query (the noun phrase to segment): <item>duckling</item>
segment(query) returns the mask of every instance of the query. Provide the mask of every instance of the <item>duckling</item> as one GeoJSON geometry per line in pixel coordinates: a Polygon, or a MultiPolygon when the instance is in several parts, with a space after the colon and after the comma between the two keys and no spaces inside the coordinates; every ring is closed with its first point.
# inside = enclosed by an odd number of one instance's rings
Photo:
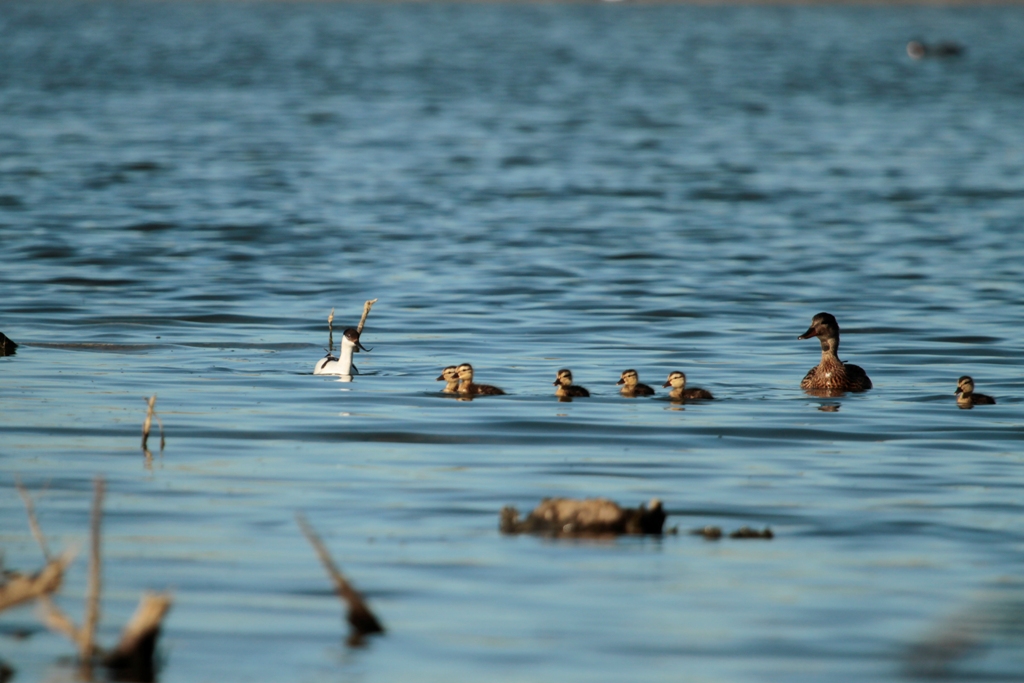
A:
{"type": "Polygon", "coordinates": [[[332,356],[329,351],[326,357],[318,361],[314,369],[314,375],[354,375],[359,373],[352,361],[353,354],[361,350],[370,351],[360,343],[360,333],[354,328],[348,328],[344,330],[340,348],[340,358],[332,356]]]}
{"type": "Polygon", "coordinates": [[[655,394],[654,389],[647,385],[638,382],[638,373],[633,369],[627,369],[621,373],[620,379],[616,385],[623,385],[619,392],[623,395],[627,397],[650,396],[655,394]]]}
{"type": "Polygon", "coordinates": [[[505,395],[504,391],[496,386],[479,384],[473,383],[473,369],[470,364],[464,363],[457,367],[457,375],[461,381],[458,388],[458,393],[465,395],[505,395]]]}
{"type": "Polygon", "coordinates": [[[443,370],[441,375],[435,381],[445,381],[447,382],[446,386],[442,389],[442,393],[458,393],[459,379],[456,366],[446,366],[443,370]]]}
{"type": "Polygon", "coordinates": [[[837,354],[840,340],[840,329],[834,316],[824,311],[814,316],[808,330],[797,338],[801,340],[819,336],[822,353],[820,363],[806,374],[801,383],[801,388],[805,390],[824,390],[828,392],[864,391],[872,388],[872,383],[864,370],[856,365],[845,363],[839,359],[837,354]]]}
{"type": "Polygon", "coordinates": [[[673,388],[669,393],[669,397],[674,400],[694,400],[701,399],[710,400],[715,398],[709,391],[700,388],[694,388],[686,389],[686,374],[680,371],[674,371],[669,374],[663,387],[667,387],[672,386],[673,388]]]}
{"type": "Polygon", "coordinates": [[[16,350],[19,345],[2,333],[0,333],[0,356],[16,355],[16,350]]]}
{"type": "Polygon", "coordinates": [[[974,393],[974,381],[972,377],[968,376],[961,376],[958,381],[958,386],[955,392],[958,406],[962,408],[971,408],[975,405],[992,405],[996,404],[996,400],[990,396],[982,394],[974,393]]]}
{"type": "Polygon", "coordinates": [[[560,398],[589,397],[591,393],[585,388],[578,385],[573,385],[573,378],[570,369],[562,369],[557,372],[556,380],[552,383],[557,387],[555,394],[560,398]]]}

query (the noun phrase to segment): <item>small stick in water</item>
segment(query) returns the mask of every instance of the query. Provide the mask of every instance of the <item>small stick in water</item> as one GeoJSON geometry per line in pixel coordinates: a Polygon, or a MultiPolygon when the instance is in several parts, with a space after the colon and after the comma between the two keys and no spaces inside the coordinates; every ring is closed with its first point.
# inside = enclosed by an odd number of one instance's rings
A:
{"type": "Polygon", "coordinates": [[[44,557],[48,562],[51,558],[47,543],[39,525],[35,514],[33,501],[27,491],[21,483],[20,478],[16,478],[16,486],[25,506],[31,533],[39,546],[44,557]]]}
{"type": "Polygon", "coordinates": [[[161,419],[155,411],[156,393],[151,397],[146,399],[148,404],[147,412],[142,429],[142,449],[148,453],[147,445],[151,427],[152,420],[155,419],[158,424],[160,435],[160,450],[163,451],[165,447],[165,439],[164,430],[161,419]]]}
{"type": "Polygon", "coordinates": [[[300,514],[296,514],[296,519],[301,530],[316,552],[321,562],[335,585],[335,591],[347,604],[348,608],[347,619],[353,630],[348,643],[354,645],[360,645],[364,635],[384,632],[384,628],[366,604],[362,597],[343,576],[331,557],[323,543],[306,519],[300,514]]]}
{"type": "Polygon", "coordinates": [[[333,350],[333,324],[335,309],[332,307],[331,311],[328,318],[329,332],[329,344],[327,350],[327,354],[330,355],[333,350]]]}
{"type": "Polygon", "coordinates": [[[95,481],[95,488],[91,519],[91,533],[89,573],[86,597],[86,611],[82,629],[80,633],[79,648],[80,657],[83,662],[89,662],[95,653],[95,635],[100,615],[101,573],[101,534],[102,506],[105,488],[105,482],[100,476],[95,481]]]}
{"type": "Polygon", "coordinates": [[[371,308],[379,300],[375,298],[371,300],[367,300],[364,305],[364,309],[359,323],[356,329],[360,334],[364,327],[367,318],[371,308]]]}

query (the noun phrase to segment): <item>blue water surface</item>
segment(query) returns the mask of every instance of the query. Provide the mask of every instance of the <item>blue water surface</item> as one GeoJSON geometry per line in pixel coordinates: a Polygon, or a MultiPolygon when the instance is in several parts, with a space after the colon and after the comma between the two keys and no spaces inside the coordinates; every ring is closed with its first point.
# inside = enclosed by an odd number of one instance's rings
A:
{"type": "MultiPolygon", "coordinates": [[[[171,590],[176,600],[161,637],[162,681],[902,681],[937,675],[958,680],[1019,681],[1024,670],[1024,413],[1024,248],[1024,11],[1018,7],[749,7],[251,2],[45,2],[0,2],[0,329],[22,346],[0,362],[0,538],[5,567],[32,571],[42,563],[14,488],[17,477],[34,493],[41,525],[55,549],[85,542],[94,476],[105,477],[103,643],[113,643],[144,589],[171,590]],[[629,506],[660,497],[680,535],[604,542],[501,537],[498,510],[561,496],[606,496],[629,506]],[[822,400],[799,391],[800,378],[818,361],[818,343],[796,340],[819,310],[834,313],[843,329],[842,357],[866,368],[876,387],[868,393],[822,400]],[[293,516],[302,510],[389,630],[362,649],[347,648],[342,610],[293,516]],[[310,374],[327,341],[326,316],[335,307],[338,329],[354,324],[366,299],[374,298],[353,383],[310,374]],[[438,395],[440,368],[465,361],[509,396],[462,402],[438,395]],[[168,445],[147,461],[138,444],[146,397],[156,393],[168,445]],[[719,400],[682,406],[665,401],[664,377],[678,368],[719,400]],[[774,541],[707,541],[684,532],[705,525],[772,527],[774,541]],[[960,58],[910,60],[904,46],[909,39],[963,44],[960,58]],[[622,399],[614,383],[626,367],[659,389],[660,400],[622,399]],[[964,373],[999,404],[959,411],[952,392],[964,373]],[[594,396],[559,404],[550,382],[566,366],[594,396]]],[[[0,614],[0,654],[21,681],[72,679],[71,643],[42,629],[30,607],[0,614]]],[[[80,620],[87,562],[78,559],[58,602],[80,620]]]]}

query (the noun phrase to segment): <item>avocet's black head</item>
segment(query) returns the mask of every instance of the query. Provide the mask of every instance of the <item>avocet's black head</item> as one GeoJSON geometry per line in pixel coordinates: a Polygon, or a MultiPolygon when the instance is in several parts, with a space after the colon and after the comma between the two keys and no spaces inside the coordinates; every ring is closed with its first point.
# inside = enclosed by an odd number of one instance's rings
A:
{"type": "Polygon", "coordinates": [[[18,345],[2,333],[0,333],[0,356],[15,355],[18,345]]]}
{"type": "Polygon", "coordinates": [[[358,351],[360,350],[369,352],[371,350],[362,345],[360,341],[360,332],[353,328],[346,328],[343,334],[344,338],[354,345],[358,351]]]}

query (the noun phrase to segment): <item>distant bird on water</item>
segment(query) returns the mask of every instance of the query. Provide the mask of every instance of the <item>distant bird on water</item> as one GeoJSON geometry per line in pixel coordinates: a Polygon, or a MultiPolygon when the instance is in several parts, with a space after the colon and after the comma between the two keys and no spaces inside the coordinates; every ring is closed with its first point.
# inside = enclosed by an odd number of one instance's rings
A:
{"type": "Polygon", "coordinates": [[[340,348],[340,357],[334,357],[328,350],[328,355],[316,363],[314,370],[314,375],[340,375],[347,376],[360,373],[353,363],[353,354],[361,350],[370,351],[360,343],[360,333],[354,328],[348,328],[344,330],[340,348]]]}
{"type": "Polygon", "coordinates": [[[958,379],[958,385],[955,393],[958,406],[962,408],[969,409],[976,405],[993,405],[997,403],[994,398],[990,396],[982,394],[974,393],[974,381],[972,377],[968,376],[963,376],[958,379]]]}
{"type": "Polygon", "coordinates": [[[19,345],[2,333],[0,333],[0,356],[15,355],[17,349],[19,345]]]}
{"type": "Polygon", "coordinates": [[[474,371],[470,364],[464,363],[457,367],[457,373],[460,380],[458,391],[459,394],[465,396],[488,395],[505,395],[504,391],[496,386],[473,383],[474,371]]]}
{"type": "Polygon", "coordinates": [[[645,384],[639,383],[638,374],[635,369],[627,369],[621,373],[620,379],[616,385],[622,385],[620,392],[623,396],[633,398],[633,397],[650,396],[655,394],[654,389],[645,384]]]}
{"type": "Polygon", "coordinates": [[[687,389],[686,384],[687,379],[685,373],[678,371],[674,371],[669,374],[663,387],[673,387],[669,393],[669,398],[676,401],[689,400],[710,400],[715,398],[709,391],[696,387],[687,389]]]}
{"type": "Polygon", "coordinates": [[[560,399],[568,399],[576,397],[589,397],[591,393],[585,388],[578,385],[574,385],[571,370],[567,369],[562,369],[557,372],[556,380],[552,383],[557,386],[555,393],[560,399]]]}
{"type": "Polygon", "coordinates": [[[933,45],[929,45],[921,41],[916,40],[912,40],[907,43],[906,50],[909,57],[913,59],[918,60],[928,57],[937,57],[942,58],[957,57],[962,55],[964,51],[963,47],[957,43],[950,41],[942,41],[933,45]]]}
{"type": "Polygon", "coordinates": [[[838,356],[840,329],[834,316],[824,311],[814,316],[811,325],[806,332],[797,338],[802,340],[818,336],[821,346],[821,362],[807,373],[801,383],[801,389],[813,391],[840,392],[850,391],[857,392],[864,391],[872,388],[872,382],[861,367],[841,361],[838,356]]]}

